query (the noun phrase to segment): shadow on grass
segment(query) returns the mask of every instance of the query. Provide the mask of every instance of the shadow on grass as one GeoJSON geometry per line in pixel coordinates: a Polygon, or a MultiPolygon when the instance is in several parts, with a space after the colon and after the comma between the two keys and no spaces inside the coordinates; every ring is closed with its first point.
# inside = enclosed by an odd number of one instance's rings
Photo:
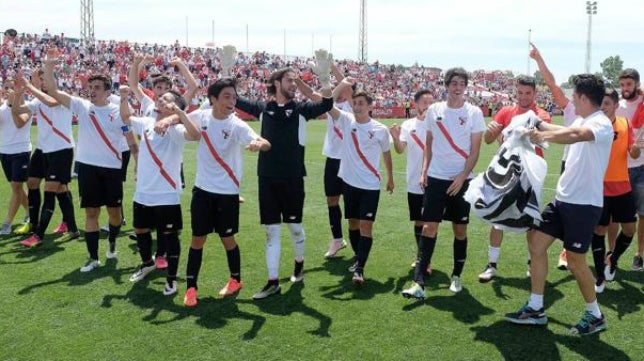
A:
{"type": "Polygon", "coordinates": [[[628,271],[618,269],[615,280],[616,281],[608,283],[603,293],[597,295],[598,300],[602,306],[606,307],[613,310],[617,313],[617,318],[622,319],[625,315],[636,313],[641,311],[644,304],[644,289],[637,288],[634,284],[641,285],[644,281],[643,273],[639,271],[628,271]],[[621,289],[616,288],[621,285],[621,289]]]}
{"type": "Polygon", "coordinates": [[[17,293],[20,295],[25,295],[30,293],[34,290],[56,284],[64,284],[68,286],[84,286],[98,279],[105,278],[112,278],[115,284],[123,284],[122,276],[131,274],[134,269],[132,268],[117,268],[118,261],[114,259],[112,260],[107,260],[105,264],[90,272],[86,273],[81,273],[78,268],[65,275],[59,279],[42,282],[31,285],[24,288],[17,293]]]}
{"type": "MultiPolygon", "coordinates": [[[[306,287],[304,281],[296,283],[292,283],[288,290],[280,295],[276,295],[262,300],[241,300],[237,302],[254,305],[262,312],[277,316],[288,316],[296,313],[300,313],[304,315],[318,320],[319,324],[318,329],[306,331],[310,334],[321,337],[329,337],[329,329],[332,323],[332,319],[328,316],[309,306],[304,303],[304,298],[301,291],[306,287]]],[[[309,273],[313,270],[308,270],[307,273],[309,273]]]]}
{"type": "MultiPolygon", "coordinates": [[[[56,241],[62,235],[54,234],[50,235],[46,235],[42,244],[33,248],[26,248],[18,243],[22,240],[27,238],[30,236],[14,236],[11,240],[15,242],[12,249],[5,252],[0,252],[0,265],[6,265],[25,264],[39,261],[45,259],[65,250],[63,246],[65,244],[76,240],[56,241]],[[2,260],[2,256],[8,256],[13,254],[16,260],[17,261],[6,261],[2,260]]],[[[6,247],[9,247],[10,243],[8,241],[6,247]]]]}
{"type": "MultiPolygon", "coordinates": [[[[526,277],[506,278],[497,277],[494,281],[490,282],[497,297],[501,299],[506,300],[511,298],[503,292],[503,287],[508,287],[527,291],[526,292],[526,301],[529,296],[531,286],[530,279],[526,277]]],[[[568,282],[575,282],[574,277],[569,272],[566,277],[560,279],[554,282],[546,282],[544,305],[547,308],[564,297],[563,293],[557,289],[558,286],[568,282]]]]}
{"type": "Polygon", "coordinates": [[[188,308],[182,305],[177,305],[173,299],[179,295],[163,296],[162,291],[165,281],[160,273],[157,278],[163,279],[159,281],[149,277],[132,285],[128,292],[122,295],[113,294],[104,296],[101,307],[110,308],[114,300],[124,300],[148,312],[141,320],[154,325],[162,325],[189,318],[196,318],[195,323],[207,329],[216,329],[225,327],[229,320],[241,319],[253,322],[251,328],[241,336],[242,341],[254,339],[265,322],[265,317],[249,313],[239,310],[235,298],[216,299],[212,297],[200,298],[197,308],[188,308]],[[170,312],[173,316],[169,319],[159,319],[163,312],[170,312]]]}
{"type": "MultiPolygon", "coordinates": [[[[630,360],[629,356],[620,350],[603,341],[600,334],[582,337],[573,335],[559,335],[552,332],[548,326],[529,326],[515,325],[505,321],[498,321],[488,326],[480,326],[469,328],[476,334],[474,341],[489,343],[495,346],[505,360],[563,360],[558,346],[563,346],[586,360],[608,360],[615,361],[630,360]]],[[[564,324],[550,317],[549,323],[568,327],[573,326],[564,324]]]]}

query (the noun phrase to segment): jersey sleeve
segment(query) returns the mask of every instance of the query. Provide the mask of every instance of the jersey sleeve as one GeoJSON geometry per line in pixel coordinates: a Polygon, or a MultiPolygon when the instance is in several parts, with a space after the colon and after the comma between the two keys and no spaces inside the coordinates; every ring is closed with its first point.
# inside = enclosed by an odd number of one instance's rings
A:
{"type": "Polygon", "coordinates": [[[235,124],[235,133],[238,141],[240,145],[247,146],[250,142],[259,138],[259,135],[245,122],[241,120],[235,124]]]}
{"type": "Polygon", "coordinates": [[[74,96],[70,97],[70,104],[69,108],[72,113],[76,114],[80,114],[87,113],[91,105],[92,104],[88,101],[78,97],[74,96]]]}
{"type": "Polygon", "coordinates": [[[503,127],[501,128],[506,128],[510,121],[509,110],[508,112],[509,108],[507,107],[502,107],[493,118],[493,121],[497,123],[503,127]]]}
{"type": "Polygon", "coordinates": [[[482,112],[479,107],[473,107],[472,116],[472,132],[470,133],[480,133],[485,131],[486,130],[486,126],[482,112]]]}
{"type": "Polygon", "coordinates": [[[300,113],[306,120],[313,119],[331,110],[333,106],[333,99],[329,97],[323,97],[322,101],[313,103],[314,102],[307,101],[299,104],[299,109],[300,113]]]}

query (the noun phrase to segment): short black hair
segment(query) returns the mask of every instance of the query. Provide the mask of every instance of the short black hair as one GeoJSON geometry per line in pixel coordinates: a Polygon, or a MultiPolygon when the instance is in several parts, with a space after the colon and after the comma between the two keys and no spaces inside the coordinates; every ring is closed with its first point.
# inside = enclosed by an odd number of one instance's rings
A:
{"type": "Polygon", "coordinates": [[[287,67],[288,68],[283,68],[276,71],[272,73],[268,81],[267,89],[267,93],[270,95],[276,95],[277,91],[277,90],[274,84],[274,81],[281,81],[285,74],[290,72],[295,73],[296,73],[294,69],[287,67]]]}
{"type": "Polygon", "coordinates": [[[168,76],[164,75],[154,75],[152,76],[153,80],[152,83],[154,88],[157,84],[161,83],[165,83],[168,84],[169,87],[172,87],[172,81],[168,76]]]}
{"type": "Polygon", "coordinates": [[[534,77],[525,75],[521,75],[516,78],[516,81],[517,85],[529,86],[535,90],[536,90],[536,81],[534,77]]]}
{"type": "Polygon", "coordinates": [[[606,90],[605,84],[603,80],[599,77],[593,74],[580,74],[573,77],[573,81],[574,91],[579,95],[585,95],[590,101],[594,106],[600,107],[604,96],[605,96],[606,90]]]}
{"type": "Polygon", "coordinates": [[[465,80],[465,84],[467,87],[469,79],[469,76],[467,72],[464,68],[460,67],[454,67],[456,68],[451,68],[446,71],[444,79],[444,83],[447,88],[448,85],[454,77],[460,77],[464,79],[465,80]]]}
{"type": "Polygon", "coordinates": [[[418,102],[420,98],[424,95],[428,94],[433,95],[433,94],[430,90],[426,89],[421,89],[414,94],[414,102],[418,102]]]}
{"type": "Polygon", "coordinates": [[[90,83],[94,81],[100,81],[102,82],[104,86],[104,90],[109,91],[112,87],[112,85],[111,78],[102,74],[97,74],[90,76],[88,79],[88,83],[90,83]]]}
{"type": "Polygon", "coordinates": [[[625,69],[620,73],[619,80],[626,79],[631,79],[635,81],[636,82],[640,82],[640,76],[638,71],[632,68],[629,68],[625,69]]]}
{"type": "Polygon", "coordinates": [[[368,105],[372,105],[374,100],[374,98],[367,92],[363,90],[359,90],[359,91],[354,92],[352,96],[352,99],[355,99],[359,97],[364,97],[366,100],[368,105]]]}
{"type": "Polygon", "coordinates": [[[174,90],[170,90],[166,92],[166,94],[168,93],[172,94],[174,98],[174,102],[177,106],[179,108],[182,110],[186,109],[187,104],[185,100],[181,94],[178,91],[174,90]]]}
{"type": "Polygon", "coordinates": [[[215,81],[214,83],[209,86],[207,92],[208,98],[215,97],[217,100],[221,92],[224,88],[231,87],[237,92],[236,88],[237,82],[235,78],[228,77],[224,77],[215,81]]]}
{"type": "Polygon", "coordinates": [[[619,95],[616,89],[612,88],[606,88],[605,92],[605,96],[607,96],[611,98],[611,99],[614,103],[618,103],[619,101],[619,95]]]}

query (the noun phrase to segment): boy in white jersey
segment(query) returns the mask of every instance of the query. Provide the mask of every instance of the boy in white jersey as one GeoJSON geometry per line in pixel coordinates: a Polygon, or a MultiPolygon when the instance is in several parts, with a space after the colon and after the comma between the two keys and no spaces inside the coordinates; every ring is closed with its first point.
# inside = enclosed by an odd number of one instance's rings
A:
{"type": "Polygon", "coordinates": [[[24,184],[27,179],[31,147],[30,132],[31,118],[24,114],[15,123],[12,114],[12,106],[17,103],[13,89],[13,81],[7,80],[3,85],[7,99],[0,106],[0,156],[3,170],[8,182],[10,183],[12,192],[8,207],[8,212],[3,223],[1,234],[11,234],[11,224],[21,204],[27,211],[27,196],[24,190],[24,184]]]}
{"type": "Polygon", "coordinates": [[[251,151],[265,151],[271,148],[270,143],[260,136],[245,122],[233,114],[237,98],[236,83],[233,78],[221,78],[208,88],[208,97],[212,106],[212,110],[199,110],[191,112],[188,116],[191,121],[198,126],[200,133],[196,138],[199,142],[197,153],[197,172],[191,205],[192,229],[192,239],[188,257],[186,276],[187,280],[187,289],[184,299],[184,306],[193,307],[197,305],[197,281],[202,261],[203,249],[208,234],[214,231],[218,234],[225,249],[230,273],[230,277],[225,287],[219,291],[219,297],[235,296],[243,287],[240,271],[241,265],[239,248],[235,240],[235,235],[238,231],[239,217],[239,191],[242,178],[242,150],[244,146],[251,151]]]}
{"type": "Polygon", "coordinates": [[[425,145],[425,139],[426,127],[424,123],[426,111],[434,102],[434,98],[431,91],[427,89],[421,89],[414,96],[414,102],[416,106],[416,117],[406,120],[399,126],[394,124],[390,127],[390,131],[396,152],[401,155],[407,148],[407,164],[406,168],[407,188],[407,197],[410,221],[414,222],[414,234],[416,242],[416,258],[411,266],[415,268],[416,262],[420,259],[419,238],[423,227],[422,216],[423,198],[424,190],[419,183],[418,179],[421,173],[422,164],[425,145]]]}
{"type": "Polygon", "coordinates": [[[180,200],[181,188],[180,171],[185,141],[196,139],[200,133],[184,112],[187,104],[180,94],[172,90],[158,98],[155,110],[156,118],[148,117],[131,117],[127,97],[130,90],[126,87],[120,87],[121,98],[120,113],[124,123],[131,124],[134,133],[142,138],[137,167],[137,178],[133,206],[133,225],[142,262],[130,279],[133,282],[139,281],[155,268],[155,262],[152,258],[152,244],[151,229],[157,229],[159,236],[167,247],[168,260],[166,286],[162,294],[171,295],[177,292],[177,271],[180,252],[179,233],[183,226],[180,200]],[[171,127],[162,135],[155,133],[154,128],[157,121],[172,115],[178,116],[181,124],[171,127]]]}
{"type": "MultiPolygon", "coordinates": [[[[71,181],[71,171],[74,143],[72,129],[72,112],[58,104],[51,96],[47,95],[45,87],[41,90],[28,82],[19,74],[17,80],[17,93],[20,97],[27,87],[36,98],[29,102],[13,108],[14,119],[21,114],[27,114],[36,117],[38,130],[38,149],[34,153],[30,163],[28,186],[29,186],[28,196],[29,200],[30,222],[34,227],[32,236],[20,242],[24,246],[29,248],[41,244],[44,234],[47,229],[54,211],[56,197],[59,203],[67,229],[67,233],[55,241],[65,241],[78,238],[80,233],[76,225],[74,211],[71,194],[67,188],[67,184],[71,181]],[[45,177],[44,199],[41,213],[39,182],[45,177]],[[40,173],[40,177],[34,177],[40,173]]],[[[38,85],[42,82],[42,69],[33,76],[38,79],[38,85]]]]}
{"type": "MultiPolygon", "coordinates": [[[[121,169],[122,161],[120,152],[115,148],[123,136],[122,129],[124,125],[119,114],[119,107],[109,102],[108,98],[111,87],[111,79],[103,75],[93,75],[88,80],[89,101],[81,98],[71,96],[58,90],[54,73],[54,67],[59,60],[59,51],[55,48],[50,48],[47,53],[44,70],[45,86],[56,101],[78,115],[78,139],[76,160],[79,164],[78,179],[81,208],[85,209],[86,222],[85,229],[86,244],[90,259],[87,264],[80,269],[81,272],[89,272],[100,266],[98,254],[99,229],[98,220],[101,206],[105,205],[109,216],[110,234],[119,234],[122,219],[120,209],[123,194],[122,175],[121,169]]],[[[107,258],[114,258],[117,249],[111,246],[107,253],[107,258]]]]}
{"type": "Polygon", "coordinates": [[[593,231],[601,216],[603,203],[603,181],[608,162],[614,135],[611,122],[600,109],[605,92],[604,81],[594,75],[582,74],[574,77],[573,102],[576,112],[579,116],[569,128],[540,122],[529,133],[532,142],[538,144],[547,141],[553,143],[570,144],[565,170],[558,181],[555,200],[547,205],[542,214],[543,222],[529,234],[528,241],[531,258],[531,290],[529,301],[516,312],[507,314],[508,321],[518,324],[533,325],[546,325],[547,317],[544,310],[544,295],[548,266],[548,256],[547,251],[556,238],[562,239],[567,252],[568,268],[576,280],[586,305],[586,309],[580,321],[569,330],[574,334],[588,335],[606,329],[606,323],[598,305],[595,290],[595,280],[586,262],[586,254],[591,243],[593,231]]]}
{"type": "Polygon", "coordinates": [[[467,225],[469,221],[470,205],[462,198],[473,175],[472,171],[478,161],[483,132],[487,129],[480,108],[465,101],[464,93],[468,83],[468,73],[462,68],[452,68],[446,72],[444,80],[447,87],[448,97],[446,101],[433,104],[428,110],[425,120],[426,126],[426,142],[420,181],[425,190],[422,215],[424,223],[420,239],[420,261],[416,263],[413,285],[402,292],[403,297],[425,299],[424,280],[426,268],[430,264],[436,242],[439,223],[444,219],[452,221],[454,237],[453,246],[454,253],[453,258],[454,264],[451,278],[450,291],[456,293],[462,290],[460,277],[467,255],[467,225]]]}
{"type": "MultiPolygon", "coordinates": [[[[352,104],[353,114],[342,111],[334,107],[329,113],[344,135],[342,142],[343,149],[338,176],[344,181],[343,197],[345,206],[345,217],[349,222],[350,233],[358,231],[360,236],[355,246],[356,256],[354,264],[351,268],[353,275],[352,282],[359,285],[364,282],[364,270],[373,242],[372,230],[376,217],[380,193],[381,175],[378,169],[380,164],[380,154],[382,153],[387,173],[386,191],[393,193],[394,187],[389,138],[389,133],[387,127],[371,118],[368,113],[373,109],[373,97],[364,91],[357,91],[352,96],[352,104]]],[[[345,79],[339,86],[347,87],[353,85],[345,79]]]]}

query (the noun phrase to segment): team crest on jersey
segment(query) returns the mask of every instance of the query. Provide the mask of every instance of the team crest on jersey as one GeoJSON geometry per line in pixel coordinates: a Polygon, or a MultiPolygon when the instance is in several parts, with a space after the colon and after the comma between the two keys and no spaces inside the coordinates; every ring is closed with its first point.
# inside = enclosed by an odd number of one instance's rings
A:
{"type": "Polygon", "coordinates": [[[230,136],[230,132],[231,134],[230,130],[227,129],[223,129],[221,132],[224,139],[228,139],[230,136]]]}
{"type": "Polygon", "coordinates": [[[375,137],[375,132],[371,131],[366,132],[368,133],[368,135],[369,139],[373,139],[374,135],[375,137]]]}
{"type": "Polygon", "coordinates": [[[109,116],[110,121],[112,122],[114,120],[115,116],[113,113],[110,113],[109,116]]]}
{"type": "Polygon", "coordinates": [[[466,117],[459,117],[458,120],[459,118],[459,123],[460,125],[464,125],[466,123],[467,119],[466,117]]]}
{"type": "Polygon", "coordinates": [[[293,111],[292,109],[288,109],[286,110],[285,111],[286,117],[290,117],[292,115],[293,111]]]}

